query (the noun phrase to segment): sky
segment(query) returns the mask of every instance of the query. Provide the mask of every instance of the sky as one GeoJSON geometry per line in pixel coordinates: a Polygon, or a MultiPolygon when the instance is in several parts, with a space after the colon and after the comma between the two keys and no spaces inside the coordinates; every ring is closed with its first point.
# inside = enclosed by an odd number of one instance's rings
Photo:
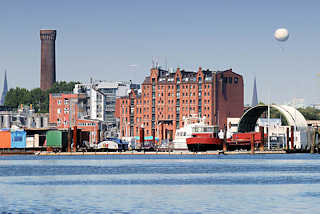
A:
{"type": "Polygon", "coordinates": [[[7,70],[9,88],[21,87],[32,89],[40,86],[40,44],[39,29],[57,29],[56,52],[56,72],[58,81],[88,81],[90,77],[97,80],[121,80],[141,83],[145,76],[149,74],[153,57],[157,58],[159,63],[175,69],[179,67],[186,70],[197,70],[200,65],[203,69],[218,70],[232,69],[243,76],[245,85],[245,104],[251,103],[254,76],[257,80],[258,96],[259,101],[283,104],[295,98],[303,98],[307,105],[320,103],[320,65],[320,12],[320,1],[270,0],[266,1],[226,0],[191,1],[143,0],[93,1],[57,0],[53,1],[35,0],[31,1],[1,0],[0,5],[0,91],[3,87],[4,71],[7,70]],[[274,30],[282,27],[287,28],[291,37],[285,42],[278,42],[273,38],[274,30]]]}

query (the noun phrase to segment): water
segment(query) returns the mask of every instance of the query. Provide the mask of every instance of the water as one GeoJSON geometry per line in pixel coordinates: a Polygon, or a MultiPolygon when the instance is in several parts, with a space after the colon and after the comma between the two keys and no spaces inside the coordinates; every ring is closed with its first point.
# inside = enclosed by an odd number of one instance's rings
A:
{"type": "Polygon", "coordinates": [[[202,155],[196,156],[162,155],[152,156],[140,155],[132,156],[128,155],[92,156],[0,156],[0,213],[319,213],[320,205],[320,155],[298,154],[290,154],[288,155],[246,155],[210,156],[202,155]]]}

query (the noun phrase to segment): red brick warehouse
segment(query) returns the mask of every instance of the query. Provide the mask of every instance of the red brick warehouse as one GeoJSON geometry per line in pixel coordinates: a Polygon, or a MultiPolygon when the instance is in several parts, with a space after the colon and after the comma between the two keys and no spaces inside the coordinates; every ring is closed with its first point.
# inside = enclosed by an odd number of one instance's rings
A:
{"type": "Polygon", "coordinates": [[[232,69],[223,71],[212,71],[199,68],[198,72],[181,70],[178,68],[174,73],[158,68],[151,68],[150,75],[146,77],[142,84],[142,88],[141,93],[132,89],[128,96],[117,99],[116,115],[120,120],[120,137],[129,136],[139,136],[139,128],[143,125],[146,136],[151,136],[154,129],[157,138],[168,138],[167,134],[171,132],[174,135],[176,129],[184,125],[183,118],[195,114],[201,117],[206,117],[206,122],[211,125],[217,125],[222,128],[226,125],[227,117],[241,117],[244,106],[244,88],[242,76],[233,72],[232,69]]]}

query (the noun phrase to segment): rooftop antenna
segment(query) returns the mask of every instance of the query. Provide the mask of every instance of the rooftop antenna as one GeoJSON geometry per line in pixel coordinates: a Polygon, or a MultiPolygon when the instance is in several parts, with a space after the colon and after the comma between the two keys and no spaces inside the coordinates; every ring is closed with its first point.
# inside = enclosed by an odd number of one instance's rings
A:
{"type": "Polygon", "coordinates": [[[167,57],[165,57],[165,67],[167,71],[168,69],[167,57]]]}
{"type": "Polygon", "coordinates": [[[156,68],[159,68],[159,62],[158,58],[155,58],[156,68]]]}
{"type": "Polygon", "coordinates": [[[153,55],[152,57],[152,68],[156,67],[155,66],[155,60],[153,55]]]}

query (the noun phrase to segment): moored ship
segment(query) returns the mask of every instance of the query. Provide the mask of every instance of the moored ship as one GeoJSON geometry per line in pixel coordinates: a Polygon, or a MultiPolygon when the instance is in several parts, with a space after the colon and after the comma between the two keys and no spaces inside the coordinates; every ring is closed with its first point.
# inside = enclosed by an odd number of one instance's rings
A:
{"type": "Polygon", "coordinates": [[[216,126],[211,126],[208,125],[204,126],[199,126],[193,127],[192,134],[192,136],[186,139],[186,143],[189,151],[195,152],[199,151],[218,150],[222,149],[222,146],[223,140],[219,139],[218,134],[218,130],[220,129],[216,126]]]}
{"type": "Polygon", "coordinates": [[[218,127],[217,126],[207,125],[205,122],[206,118],[200,118],[196,117],[192,116],[194,117],[185,118],[184,121],[184,126],[181,128],[176,130],[175,137],[174,141],[173,142],[174,150],[188,150],[193,151],[197,148],[203,147],[199,145],[195,145],[198,143],[196,143],[198,139],[192,139],[200,137],[204,139],[206,143],[206,138],[214,138],[214,136],[217,136],[218,127]],[[188,141],[190,142],[189,144],[188,146],[188,141]]]}

